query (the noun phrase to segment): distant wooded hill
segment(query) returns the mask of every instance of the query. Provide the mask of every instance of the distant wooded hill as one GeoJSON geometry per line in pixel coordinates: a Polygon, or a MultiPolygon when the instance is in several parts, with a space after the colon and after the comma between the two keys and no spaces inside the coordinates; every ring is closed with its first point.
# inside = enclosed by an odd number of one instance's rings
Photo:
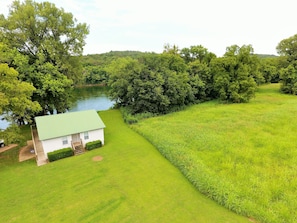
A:
{"type": "MultiPolygon", "coordinates": [[[[125,57],[138,58],[144,55],[145,54],[152,54],[147,52],[133,51],[110,51],[110,52],[99,54],[92,54],[84,55],[82,58],[82,62],[84,66],[102,66],[108,64],[112,61],[118,58],[125,57]]],[[[277,57],[276,55],[268,54],[254,54],[256,55],[260,58],[272,58],[277,57]]]]}
{"type": "Polygon", "coordinates": [[[84,55],[82,58],[82,64],[85,66],[100,66],[108,64],[112,61],[118,58],[125,57],[138,58],[142,56],[144,54],[149,54],[147,53],[146,53],[138,51],[111,51],[107,53],[98,54],[94,54],[84,55]]]}
{"type": "Polygon", "coordinates": [[[254,54],[260,58],[271,58],[278,57],[278,56],[271,54],[254,54]]]}

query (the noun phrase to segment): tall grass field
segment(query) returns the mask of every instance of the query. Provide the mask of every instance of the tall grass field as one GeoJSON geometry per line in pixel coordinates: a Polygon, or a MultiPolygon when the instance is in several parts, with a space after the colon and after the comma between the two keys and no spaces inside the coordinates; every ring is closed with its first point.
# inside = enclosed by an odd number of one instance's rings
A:
{"type": "Polygon", "coordinates": [[[261,222],[278,223],[290,223],[297,222],[297,96],[280,94],[278,84],[271,84],[260,87],[254,99],[245,104],[221,104],[216,101],[207,102],[189,107],[183,111],[143,120],[131,127],[143,135],[171,162],[180,169],[180,170],[197,189],[207,196],[229,209],[243,215],[250,216],[261,222]]]}
{"type": "MultiPolygon", "coordinates": [[[[179,170],[166,160],[149,142],[129,128],[122,120],[121,113],[117,110],[112,110],[99,113],[106,126],[105,133],[105,145],[99,149],[95,149],[78,156],[66,158],[37,168],[36,161],[28,161],[18,164],[18,148],[0,154],[0,222],[11,223],[67,222],[76,223],[123,223],[167,223],[193,222],[214,223],[246,223],[250,222],[248,218],[237,215],[204,196],[181,174],[179,170]],[[104,159],[94,161],[93,158],[99,156],[104,159]]],[[[30,136],[28,127],[23,135],[30,136]]]]}

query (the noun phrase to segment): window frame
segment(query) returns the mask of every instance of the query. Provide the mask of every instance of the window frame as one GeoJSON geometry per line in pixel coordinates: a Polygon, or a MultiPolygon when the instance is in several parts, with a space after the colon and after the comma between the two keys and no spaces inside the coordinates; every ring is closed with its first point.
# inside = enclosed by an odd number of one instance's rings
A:
{"type": "Polygon", "coordinates": [[[67,145],[68,143],[68,137],[66,136],[64,137],[62,137],[62,145],[67,145]]]}
{"type": "Polygon", "coordinates": [[[84,140],[88,140],[89,138],[89,132],[84,132],[84,140]]]}

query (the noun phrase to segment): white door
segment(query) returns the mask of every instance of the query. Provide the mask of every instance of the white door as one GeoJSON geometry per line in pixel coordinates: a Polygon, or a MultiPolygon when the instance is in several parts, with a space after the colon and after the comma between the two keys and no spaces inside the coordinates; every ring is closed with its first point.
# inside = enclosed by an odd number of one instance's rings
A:
{"type": "Polygon", "coordinates": [[[72,134],[72,143],[78,142],[82,141],[80,139],[80,134],[79,133],[77,134],[72,134]]]}

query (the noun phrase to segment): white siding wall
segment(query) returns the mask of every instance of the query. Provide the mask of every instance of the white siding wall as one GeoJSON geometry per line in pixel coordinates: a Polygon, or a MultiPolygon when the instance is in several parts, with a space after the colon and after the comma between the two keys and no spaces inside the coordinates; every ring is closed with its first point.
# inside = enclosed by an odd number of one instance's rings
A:
{"type": "Polygon", "coordinates": [[[42,142],[43,149],[46,157],[47,158],[48,158],[47,155],[48,152],[50,152],[64,148],[71,147],[71,136],[67,136],[68,144],[64,144],[63,146],[63,137],[51,139],[45,140],[40,142],[42,142]]]}
{"type": "Polygon", "coordinates": [[[102,145],[104,145],[104,129],[97,129],[99,130],[88,131],[89,139],[87,140],[84,139],[84,133],[80,133],[80,136],[83,142],[84,147],[86,143],[93,141],[98,140],[98,139],[102,141],[102,145]]]}
{"type": "MultiPolygon", "coordinates": [[[[50,152],[64,148],[71,147],[71,142],[72,138],[71,135],[69,136],[67,136],[68,144],[64,144],[63,146],[63,137],[57,138],[41,141],[46,158],[48,158],[47,155],[48,152],[50,152]]],[[[94,141],[99,139],[100,140],[102,141],[102,145],[104,145],[104,129],[97,129],[99,130],[88,131],[89,139],[87,140],[84,139],[84,133],[80,133],[80,137],[83,143],[84,148],[86,146],[84,145],[88,142],[94,141]]]]}

